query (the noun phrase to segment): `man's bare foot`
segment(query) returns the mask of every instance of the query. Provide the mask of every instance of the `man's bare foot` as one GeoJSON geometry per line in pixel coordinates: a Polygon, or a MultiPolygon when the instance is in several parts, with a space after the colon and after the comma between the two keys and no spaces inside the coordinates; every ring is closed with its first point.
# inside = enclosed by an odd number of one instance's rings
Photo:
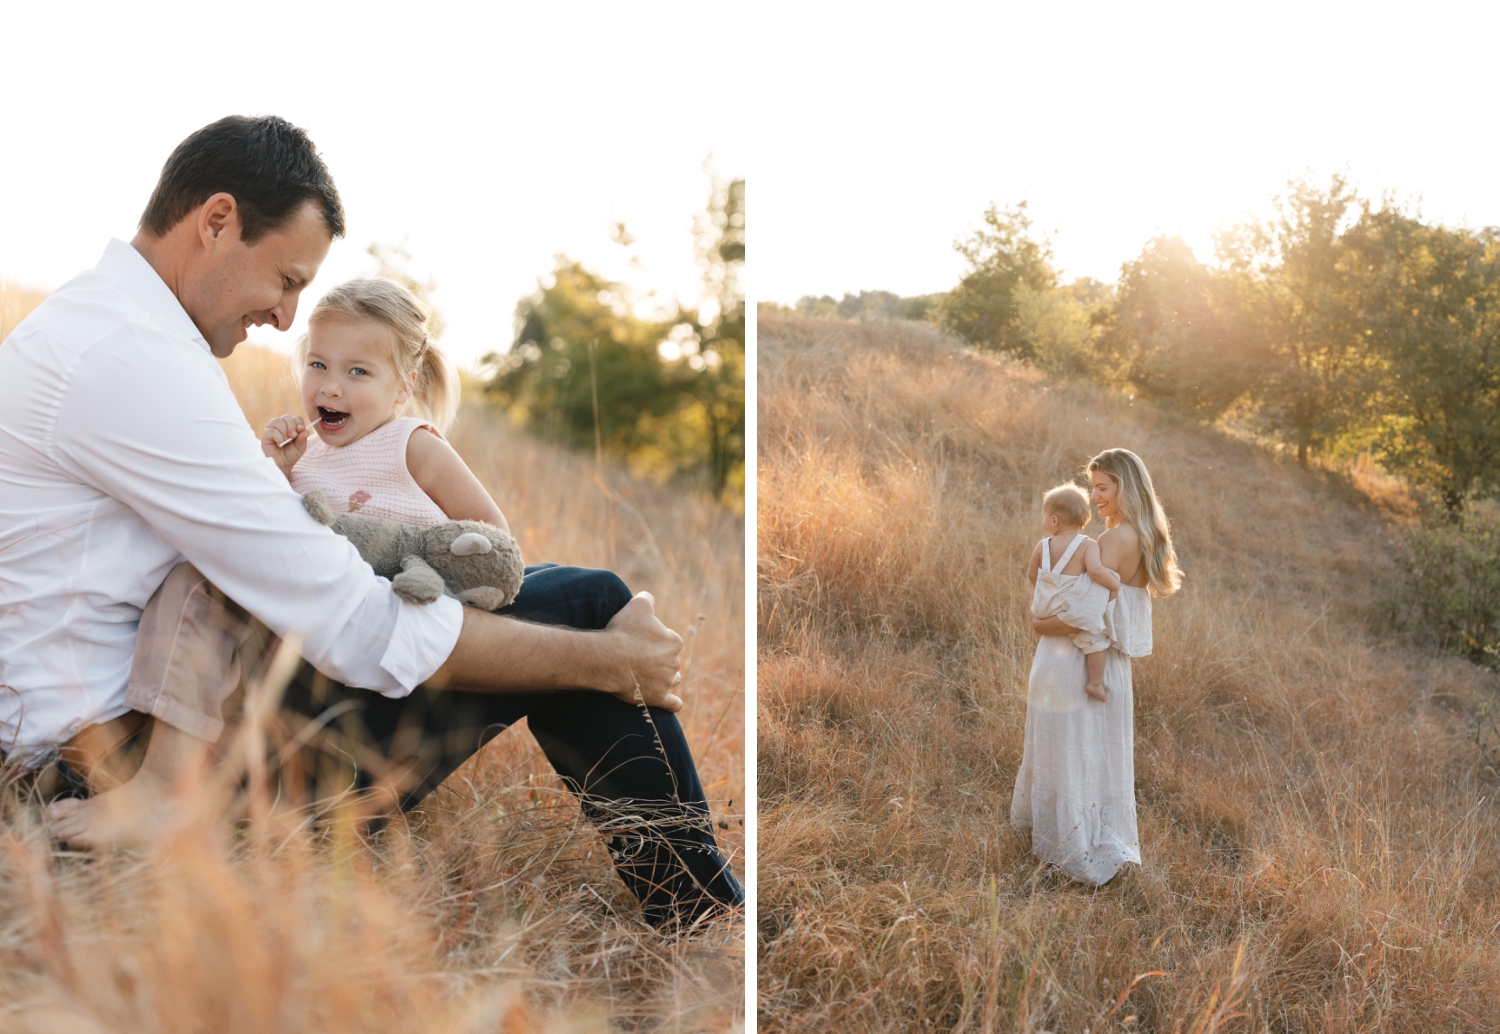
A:
{"type": "Polygon", "coordinates": [[[1101,702],[1107,702],[1106,692],[1102,682],[1098,682],[1088,681],[1085,686],[1085,691],[1087,695],[1101,702]]]}
{"type": "Polygon", "coordinates": [[[46,809],[53,838],[71,846],[101,848],[136,846],[156,840],[168,829],[173,812],[174,783],[144,768],[127,782],[113,789],[86,799],[68,798],[52,802],[46,809]]]}

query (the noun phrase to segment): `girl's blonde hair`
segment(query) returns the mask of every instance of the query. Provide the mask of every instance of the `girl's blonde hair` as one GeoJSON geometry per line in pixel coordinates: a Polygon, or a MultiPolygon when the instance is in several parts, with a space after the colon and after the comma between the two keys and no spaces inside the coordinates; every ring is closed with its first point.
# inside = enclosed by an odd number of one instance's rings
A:
{"type": "Polygon", "coordinates": [[[1171,539],[1169,522],[1156,496],[1150,476],[1144,464],[1136,454],[1126,449],[1109,449],[1094,457],[1088,464],[1088,472],[1101,471],[1112,478],[1119,487],[1118,509],[1137,534],[1150,589],[1157,595],[1169,595],[1179,588],[1182,576],[1171,539]]]}
{"type": "Polygon", "coordinates": [[[1076,484],[1070,482],[1056,486],[1045,493],[1043,500],[1044,513],[1055,514],[1068,522],[1066,526],[1080,528],[1088,524],[1091,514],[1091,508],[1088,494],[1076,484]]]}
{"type": "MultiPolygon", "coordinates": [[[[398,375],[411,385],[412,396],[397,414],[422,416],[446,433],[458,408],[460,389],[456,371],[428,336],[427,325],[430,314],[428,306],[400,284],[385,278],[358,278],[334,287],[319,301],[309,317],[309,325],[328,320],[374,320],[389,332],[392,360],[398,375]]],[[[309,341],[305,336],[297,345],[298,368],[305,367],[309,341]]]]}

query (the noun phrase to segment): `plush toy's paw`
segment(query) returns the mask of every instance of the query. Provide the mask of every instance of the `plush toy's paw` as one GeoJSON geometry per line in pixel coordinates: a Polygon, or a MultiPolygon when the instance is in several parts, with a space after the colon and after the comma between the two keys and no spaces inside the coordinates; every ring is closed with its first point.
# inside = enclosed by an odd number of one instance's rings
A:
{"type": "Polygon", "coordinates": [[[406,556],[402,562],[403,570],[392,579],[392,588],[400,598],[416,604],[430,604],[439,598],[444,592],[444,582],[442,577],[421,558],[414,556],[406,556]]]}
{"type": "Polygon", "coordinates": [[[313,518],[322,524],[331,526],[335,520],[335,515],[321,491],[315,489],[303,494],[302,500],[306,509],[313,518]]]}

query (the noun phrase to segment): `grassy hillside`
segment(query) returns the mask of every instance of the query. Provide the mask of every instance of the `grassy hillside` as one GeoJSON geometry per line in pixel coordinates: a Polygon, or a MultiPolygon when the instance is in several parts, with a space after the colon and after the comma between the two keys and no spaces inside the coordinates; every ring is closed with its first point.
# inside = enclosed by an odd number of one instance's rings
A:
{"type": "MultiPolygon", "coordinates": [[[[11,791],[0,793],[7,820],[0,834],[0,1029],[55,1032],[334,1031],[724,1030],[743,1018],[743,922],[719,920],[689,939],[664,938],[643,925],[598,840],[523,728],[503,733],[434,795],[422,812],[363,843],[339,825],[315,835],[270,819],[233,837],[200,817],[148,855],[105,858],[55,854],[32,812],[11,791]]],[[[573,454],[537,444],[475,408],[465,408],[451,438],[506,512],[527,559],[614,567],[635,587],[652,589],[666,623],[686,633],[691,656],[682,717],[727,849],[743,872],[743,520],[695,497],[632,482],[616,468],[597,472],[573,454]]],[[[295,389],[279,355],[243,346],[225,366],[251,426],[258,430],[269,415],[297,410],[295,389]]],[[[183,813],[198,814],[206,800],[198,787],[184,787],[183,813]]]]}
{"type": "Polygon", "coordinates": [[[1482,671],[1392,642],[1371,618],[1390,568],[1391,527],[1355,490],[1319,480],[1257,449],[1086,387],[1051,382],[1023,368],[967,352],[919,324],[858,324],[762,315],[759,326],[760,411],[759,624],[760,1017],[762,1030],[1493,1031],[1500,994],[1500,822],[1494,772],[1482,769],[1466,723],[1492,689],[1482,671]],[[1155,656],[1135,665],[1136,776],[1144,863],[1098,891],[1063,882],[1041,868],[1006,819],[1022,744],[1027,673],[1034,648],[1025,565],[1038,531],[1040,495],[1105,447],[1133,448],[1151,469],[1176,535],[1187,582],[1181,594],[1155,601],[1155,656]]]}

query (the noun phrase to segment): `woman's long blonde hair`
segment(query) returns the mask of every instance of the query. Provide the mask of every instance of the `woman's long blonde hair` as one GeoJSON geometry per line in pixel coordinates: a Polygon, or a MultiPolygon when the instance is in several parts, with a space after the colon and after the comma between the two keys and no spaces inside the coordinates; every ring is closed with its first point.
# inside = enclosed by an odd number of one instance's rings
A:
{"type": "Polygon", "coordinates": [[[1156,595],[1169,595],[1180,587],[1182,575],[1171,539],[1169,522],[1155,493],[1153,484],[1145,465],[1137,455],[1127,449],[1109,449],[1094,457],[1088,464],[1088,472],[1101,471],[1112,478],[1119,487],[1118,508],[1125,521],[1136,531],[1150,588],[1156,595]]]}
{"type": "MultiPolygon", "coordinates": [[[[309,317],[309,325],[326,320],[373,320],[388,330],[391,346],[391,356],[398,375],[411,385],[412,395],[397,415],[416,415],[432,422],[441,431],[446,433],[456,413],[460,392],[457,373],[428,335],[427,326],[430,310],[423,302],[400,284],[384,278],[358,278],[334,287],[319,301],[309,317]]],[[[297,347],[298,369],[306,364],[308,342],[305,336],[297,347]]]]}

